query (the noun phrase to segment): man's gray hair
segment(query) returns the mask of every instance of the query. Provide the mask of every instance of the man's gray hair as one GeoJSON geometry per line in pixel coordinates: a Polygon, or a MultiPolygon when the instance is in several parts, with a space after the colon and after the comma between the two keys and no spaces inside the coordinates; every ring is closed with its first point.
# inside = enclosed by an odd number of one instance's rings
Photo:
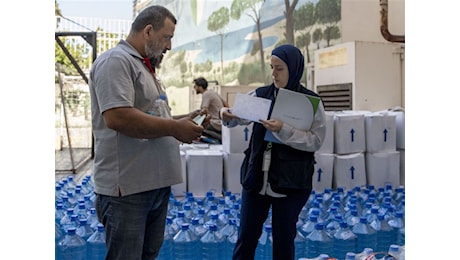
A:
{"type": "Polygon", "coordinates": [[[146,8],[139,13],[133,22],[131,26],[131,30],[135,32],[139,32],[143,30],[147,25],[151,24],[156,32],[162,28],[163,28],[165,19],[168,18],[175,24],[177,23],[175,16],[166,8],[162,6],[158,5],[154,5],[146,8]]]}

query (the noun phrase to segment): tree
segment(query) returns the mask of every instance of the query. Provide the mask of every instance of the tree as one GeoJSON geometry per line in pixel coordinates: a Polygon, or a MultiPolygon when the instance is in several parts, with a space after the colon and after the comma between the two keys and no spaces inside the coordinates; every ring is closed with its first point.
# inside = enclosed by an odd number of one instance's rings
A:
{"type": "Polygon", "coordinates": [[[229,21],[229,12],[228,8],[224,7],[222,7],[216,11],[213,12],[208,19],[208,23],[207,27],[209,31],[214,32],[218,32],[216,33],[220,36],[221,48],[221,72],[222,76],[221,81],[223,82],[224,75],[223,74],[223,40],[225,33],[225,27],[228,25],[229,21]]]}
{"type": "Polygon", "coordinates": [[[321,29],[320,28],[316,29],[313,33],[313,42],[317,44],[317,49],[321,48],[320,47],[320,41],[321,41],[323,37],[323,33],[321,29]]]}
{"type": "Polygon", "coordinates": [[[311,61],[310,56],[308,45],[309,46],[311,42],[311,30],[317,19],[315,11],[315,5],[310,2],[302,6],[294,12],[294,31],[301,31],[305,29],[305,34],[301,34],[296,40],[296,45],[300,48],[305,47],[305,55],[307,59],[307,63],[311,61]]]}
{"type": "Polygon", "coordinates": [[[339,39],[341,36],[340,29],[336,26],[331,26],[333,27],[328,27],[324,30],[324,34],[327,42],[327,46],[330,46],[330,40],[335,39],[339,39]]]}
{"type": "Polygon", "coordinates": [[[246,13],[254,22],[256,24],[258,39],[258,48],[260,51],[260,57],[262,76],[264,83],[266,83],[266,77],[265,64],[263,44],[262,40],[261,25],[260,9],[263,3],[263,0],[233,0],[231,7],[231,17],[235,20],[239,20],[244,12],[249,8],[249,13],[246,13]]]}
{"type": "Polygon", "coordinates": [[[285,10],[284,14],[286,19],[286,30],[284,34],[288,44],[294,44],[294,15],[295,8],[298,2],[298,0],[294,0],[292,4],[290,4],[290,0],[284,0],[285,4],[285,10]]]}
{"type": "Polygon", "coordinates": [[[55,0],[55,16],[62,16],[61,11],[59,7],[59,3],[58,5],[57,0],[55,0]]]}
{"type": "Polygon", "coordinates": [[[60,20],[60,16],[62,16],[61,11],[57,2],[57,0],[55,0],[55,8],[56,24],[56,28],[58,27],[60,20]]]}
{"type": "Polygon", "coordinates": [[[330,37],[340,37],[340,31],[337,32],[338,28],[336,29],[330,29],[336,26],[341,19],[341,4],[340,0],[319,0],[316,6],[316,10],[318,22],[326,26],[324,35],[322,36],[326,38],[327,46],[329,46],[331,38],[327,38],[330,37]]]}

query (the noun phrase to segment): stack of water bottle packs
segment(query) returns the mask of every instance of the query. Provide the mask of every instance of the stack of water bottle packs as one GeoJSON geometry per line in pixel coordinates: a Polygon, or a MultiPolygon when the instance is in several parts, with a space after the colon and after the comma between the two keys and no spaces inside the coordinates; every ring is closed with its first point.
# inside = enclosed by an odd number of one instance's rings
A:
{"type": "MultiPolygon", "coordinates": [[[[405,188],[401,186],[395,188],[390,185],[383,187],[375,187],[370,185],[365,187],[356,187],[347,191],[342,188],[326,189],[322,192],[313,191],[299,216],[295,241],[296,260],[317,259],[389,259],[388,254],[393,255],[393,259],[404,260],[405,244],[405,188]],[[387,256],[379,258],[379,253],[382,257],[384,252],[387,256]]],[[[211,190],[206,193],[205,197],[195,197],[190,191],[185,194],[171,194],[166,221],[163,246],[157,259],[174,260],[183,260],[208,259],[217,260],[231,259],[238,233],[240,213],[240,194],[232,193],[228,191],[221,193],[211,190]]],[[[75,183],[72,174],[56,182],[55,218],[56,234],[55,239],[56,259],[104,259],[106,250],[104,228],[102,224],[98,222],[94,206],[94,194],[91,176],[85,176],[79,184],[75,183]]],[[[271,215],[265,223],[256,251],[255,259],[272,259],[272,238],[271,215]]]]}
{"type": "Polygon", "coordinates": [[[93,191],[93,185],[90,175],[84,177],[79,185],[76,183],[72,174],[56,182],[55,189],[55,260],[78,260],[82,259],[89,260],[104,260],[106,252],[104,226],[98,221],[94,205],[95,195],[93,191]]]}

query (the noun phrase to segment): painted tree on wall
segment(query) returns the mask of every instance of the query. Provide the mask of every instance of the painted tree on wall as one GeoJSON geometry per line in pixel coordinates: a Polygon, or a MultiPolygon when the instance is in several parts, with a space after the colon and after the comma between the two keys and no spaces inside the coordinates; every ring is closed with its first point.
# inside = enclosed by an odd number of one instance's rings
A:
{"type": "Polygon", "coordinates": [[[285,9],[284,13],[286,20],[286,30],[284,34],[287,43],[292,44],[294,44],[294,14],[295,8],[298,2],[298,0],[294,0],[291,5],[290,0],[284,0],[285,4],[285,9]]]}
{"type": "Polygon", "coordinates": [[[325,25],[326,27],[322,33],[322,38],[326,40],[328,46],[330,46],[330,40],[340,38],[340,31],[337,25],[341,18],[341,0],[319,0],[316,6],[316,11],[318,22],[325,25]]]}
{"type": "Polygon", "coordinates": [[[294,12],[294,31],[304,31],[305,33],[299,35],[296,39],[295,44],[300,48],[305,48],[305,55],[308,63],[311,61],[310,56],[308,45],[309,46],[311,42],[311,31],[313,26],[317,21],[315,9],[315,5],[311,2],[301,6],[294,12]]]}
{"type": "Polygon", "coordinates": [[[221,7],[221,8],[211,14],[208,20],[208,22],[207,26],[208,30],[212,32],[216,32],[220,37],[221,49],[220,47],[221,63],[221,82],[223,81],[224,77],[223,72],[224,74],[223,63],[223,41],[225,33],[225,27],[228,25],[229,21],[229,17],[230,17],[228,8],[224,7],[221,7]]]}
{"type": "Polygon", "coordinates": [[[253,20],[256,25],[258,38],[258,48],[260,52],[260,60],[261,64],[262,78],[266,81],[265,63],[264,56],[263,44],[262,39],[261,26],[260,21],[261,23],[260,9],[263,3],[263,0],[233,0],[231,7],[231,17],[236,20],[239,20],[242,14],[247,10],[250,10],[246,14],[253,20]]]}

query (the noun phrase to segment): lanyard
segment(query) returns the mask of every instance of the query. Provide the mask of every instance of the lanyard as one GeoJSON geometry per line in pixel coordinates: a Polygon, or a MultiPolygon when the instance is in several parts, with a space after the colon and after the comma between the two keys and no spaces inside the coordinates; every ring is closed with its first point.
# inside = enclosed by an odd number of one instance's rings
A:
{"type": "Polygon", "coordinates": [[[155,75],[155,68],[153,68],[149,58],[145,57],[144,59],[143,57],[143,61],[144,63],[152,74],[153,75],[155,75]]]}

